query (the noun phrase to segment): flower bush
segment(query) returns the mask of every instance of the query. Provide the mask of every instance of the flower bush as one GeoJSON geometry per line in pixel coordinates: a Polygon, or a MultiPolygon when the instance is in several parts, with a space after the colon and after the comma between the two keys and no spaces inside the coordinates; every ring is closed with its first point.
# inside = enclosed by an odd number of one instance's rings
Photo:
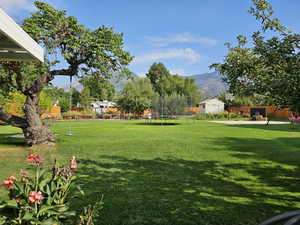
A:
{"type": "Polygon", "coordinates": [[[206,113],[208,114],[203,113],[199,113],[195,115],[194,114],[194,119],[199,120],[229,120],[227,119],[234,120],[238,120],[242,119],[249,118],[249,117],[243,115],[237,114],[239,113],[227,112],[224,112],[220,113],[206,113]]]}
{"type": "MultiPolygon", "coordinates": [[[[75,214],[75,212],[70,210],[70,201],[74,194],[70,195],[71,191],[74,185],[75,176],[74,173],[77,167],[76,157],[75,159],[74,155],[70,161],[70,165],[62,166],[55,162],[52,168],[47,168],[42,165],[44,161],[40,155],[30,154],[27,158],[27,162],[32,166],[34,175],[30,176],[28,172],[22,170],[18,179],[13,176],[6,178],[1,186],[2,186],[8,190],[9,200],[3,201],[0,204],[0,224],[3,225],[37,225],[68,224],[68,219],[72,218],[75,214]]],[[[78,190],[82,193],[81,189],[78,186],[78,190]]]]}

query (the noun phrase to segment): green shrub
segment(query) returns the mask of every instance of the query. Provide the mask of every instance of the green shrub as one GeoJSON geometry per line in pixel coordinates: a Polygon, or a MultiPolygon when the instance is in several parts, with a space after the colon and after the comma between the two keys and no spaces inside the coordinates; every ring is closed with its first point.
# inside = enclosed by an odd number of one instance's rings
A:
{"type": "Polygon", "coordinates": [[[243,119],[248,118],[237,113],[235,113],[229,112],[231,113],[225,112],[221,112],[223,113],[206,113],[208,114],[203,113],[199,113],[194,116],[194,119],[199,120],[219,120],[238,119],[243,119]]]}
{"type": "MultiPolygon", "coordinates": [[[[50,168],[43,167],[43,160],[39,155],[31,154],[27,156],[27,160],[33,167],[33,172],[31,177],[29,172],[22,171],[18,180],[15,176],[7,177],[2,185],[8,190],[9,200],[3,201],[0,204],[0,225],[26,225],[59,224],[68,224],[69,219],[76,215],[75,211],[70,210],[70,206],[71,200],[77,195],[71,192],[75,186],[74,185],[74,181],[76,178],[74,172],[77,167],[77,163],[74,156],[72,157],[70,165],[64,166],[65,167],[59,166],[57,162],[50,168]]],[[[83,194],[80,188],[77,186],[79,192],[83,194]]]]}

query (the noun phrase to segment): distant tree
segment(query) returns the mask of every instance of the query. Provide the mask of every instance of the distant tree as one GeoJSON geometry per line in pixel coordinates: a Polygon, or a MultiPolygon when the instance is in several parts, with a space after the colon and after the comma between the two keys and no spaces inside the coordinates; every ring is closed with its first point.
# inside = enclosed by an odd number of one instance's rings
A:
{"type": "Polygon", "coordinates": [[[171,75],[170,73],[164,65],[165,64],[159,63],[154,63],[150,68],[147,74],[146,75],[149,79],[152,85],[154,90],[161,96],[170,95],[172,92],[172,86],[171,75]]]}
{"type": "MultiPolygon", "coordinates": [[[[61,112],[67,112],[70,108],[70,93],[65,91],[63,88],[61,88],[51,85],[49,85],[43,90],[48,94],[46,95],[50,96],[53,101],[53,105],[57,103],[61,108],[61,112]]],[[[77,100],[75,105],[75,107],[78,101],[79,103],[79,100],[77,100]]],[[[80,96],[80,93],[79,94],[80,96]]],[[[73,98],[74,100],[74,97],[73,98]]]]}
{"type": "Polygon", "coordinates": [[[194,79],[178,75],[171,75],[167,68],[161,63],[154,63],[150,68],[146,75],[150,80],[154,90],[161,96],[168,96],[172,95],[185,96],[188,101],[189,101],[190,105],[194,105],[200,102],[202,98],[202,94],[197,85],[194,79]]]}
{"type": "Polygon", "coordinates": [[[171,75],[172,91],[173,96],[174,94],[180,96],[185,96],[187,100],[188,105],[192,106],[199,103],[202,99],[202,94],[193,78],[185,77],[178,75],[173,75],[172,77],[171,75]]]}
{"type": "Polygon", "coordinates": [[[0,67],[0,90],[7,90],[14,89],[26,96],[24,107],[24,117],[13,116],[7,112],[2,108],[0,108],[0,120],[4,121],[13,126],[21,128],[24,134],[27,145],[42,144],[50,144],[55,142],[55,137],[44,122],[39,117],[37,108],[41,91],[57,76],[77,76],[81,77],[88,73],[99,79],[104,77],[109,78],[114,74],[120,71],[126,72],[126,67],[132,60],[131,55],[123,49],[123,35],[119,33],[115,33],[112,28],[101,26],[92,30],[79,23],[75,17],[66,15],[66,11],[57,10],[45,2],[36,1],[35,5],[37,9],[31,16],[23,21],[22,28],[52,56],[59,55],[62,60],[60,64],[56,57],[47,57],[46,63],[9,62],[3,63],[0,67]],[[58,67],[58,65],[64,65],[64,67],[58,67]]]}
{"type": "Polygon", "coordinates": [[[237,36],[238,45],[233,47],[229,44],[227,44],[229,51],[223,63],[211,65],[224,75],[224,80],[229,86],[229,91],[235,95],[252,96],[255,94],[263,96],[274,105],[282,107],[288,107],[294,111],[300,113],[300,107],[300,35],[287,30],[284,26],[281,25],[279,19],[273,17],[273,9],[267,0],[253,0],[254,6],[250,9],[250,13],[256,17],[261,23],[261,31],[253,33],[252,37],[253,43],[247,47],[248,42],[245,36],[237,36]],[[264,37],[263,34],[269,30],[271,38],[264,37]]]}
{"type": "MultiPolygon", "coordinates": [[[[14,115],[19,116],[24,116],[23,105],[26,100],[25,96],[21,93],[17,91],[15,91],[10,93],[3,99],[3,103],[2,107],[8,112],[14,115]]],[[[44,91],[43,90],[40,94],[40,100],[38,105],[37,108],[39,115],[43,113],[46,113],[50,111],[51,107],[53,104],[53,99],[44,91]]]]}
{"type": "Polygon", "coordinates": [[[172,94],[172,95],[156,97],[153,102],[152,105],[152,109],[154,112],[158,112],[160,115],[169,116],[180,115],[184,113],[185,112],[185,108],[189,105],[185,96],[181,96],[176,94],[172,94]]]}
{"type": "Polygon", "coordinates": [[[91,106],[91,101],[92,103],[93,99],[90,95],[90,89],[88,88],[84,88],[81,93],[79,101],[80,105],[86,110],[90,110],[91,106]]]}
{"type": "Polygon", "coordinates": [[[157,95],[154,91],[152,87],[151,83],[148,78],[137,78],[132,81],[127,82],[121,92],[117,102],[118,107],[123,111],[127,113],[131,113],[138,114],[145,112],[143,111],[150,108],[153,100],[157,95]]]}
{"type": "Polygon", "coordinates": [[[80,83],[84,85],[82,86],[89,88],[91,97],[92,97],[96,100],[113,100],[113,99],[115,95],[115,88],[113,84],[107,79],[98,79],[92,76],[87,76],[80,80],[80,83]]]}
{"type": "MultiPolygon", "coordinates": [[[[72,102],[72,107],[77,107],[78,103],[80,103],[81,96],[81,92],[76,89],[77,88],[72,88],[71,92],[72,96],[71,100],[72,102]]],[[[69,103],[68,102],[70,108],[70,99],[68,99],[69,103]]],[[[70,92],[68,92],[68,96],[70,96],[70,92]]]]}

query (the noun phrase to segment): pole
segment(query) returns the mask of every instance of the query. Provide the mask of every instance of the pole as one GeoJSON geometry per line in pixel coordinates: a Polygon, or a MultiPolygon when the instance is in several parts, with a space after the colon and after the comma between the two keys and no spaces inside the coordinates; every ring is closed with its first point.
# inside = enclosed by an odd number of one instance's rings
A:
{"type": "MultiPolygon", "coordinates": [[[[70,90],[69,103],[69,110],[71,113],[72,109],[72,75],[70,75],[70,79],[69,83],[70,81],[69,86],[70,90]]],[[[72,129],[71,131],[71,126],[69,123],[69,129],[67,135],[68,136],[73,136],[72,129]]]]}

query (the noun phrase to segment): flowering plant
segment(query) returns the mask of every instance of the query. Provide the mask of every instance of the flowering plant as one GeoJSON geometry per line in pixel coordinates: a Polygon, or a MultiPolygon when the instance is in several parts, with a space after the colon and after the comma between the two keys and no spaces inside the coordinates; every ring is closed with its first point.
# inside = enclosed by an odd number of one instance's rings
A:
{"type": "MultiPolygon", "coordinates": [[[[15,224],[22,225],[40,225],[65,224],[68,218],[75,216],[75,212],[70,210],[69,205],[71,197],[70,194],[70,190],[74,184],[75,177],[74,172],[78,166],[74,155],[71,160],[70,165],[62,167],[56,162],[52,168],[47,168],[43,167],[43,160],[40,155],[30,154],[27,158],[27,162],[33,166],[34,171],[34,175],[30,176],[26,171],[21,171],[19,179],[13,176],[6,178],[1,186],[5,187],[8,191],[9,199],[0,203],[0,225],[11,225],[15,224]]],[[[81,190],[79,186],[77,190],[81,190]]]]}

